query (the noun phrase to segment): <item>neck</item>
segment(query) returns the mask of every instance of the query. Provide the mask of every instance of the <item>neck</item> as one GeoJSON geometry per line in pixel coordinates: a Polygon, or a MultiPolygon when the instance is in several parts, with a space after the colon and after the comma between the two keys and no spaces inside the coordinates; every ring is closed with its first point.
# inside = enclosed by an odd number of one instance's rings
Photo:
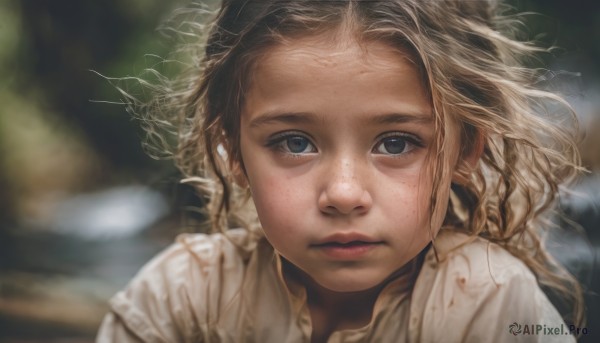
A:
{"type": "Polygon", "coordinates": [[[357,329],[368,325],[371,321],[375,304],[382,290],[394,279],[401,283],[397,285],[404,290],[410,288],[416,276],[415,271],[419,270],[425,253],[420,253],[413,262],[406,265],[391,275],[382,282],[374,287],[364,290],[353,292],[338,292],[324,287],[319,284],[311,277],[284,259],[282,259],[283,267],[286,275],[306,287],[307,301],[313,328],[311,342],[326,342],[331,333],[340,330],[357,329]]]}
{"type": "Polygon", "coordinates": [[[322,286],[315,281],[307,274],[288,263],[288,275],[295,279],[305,287],[307,296],[307,303],[311,317],[313,328],[313,342],[320,342],[320,339],[315,339],[315,337],[327,337],[334,331],[352,329],[357,329],[368,325],[371,321],[374,307],[378,297],[385,286],[393,279],[404,272],[404,268],[374,287],[365,290],[350,292],[340,292],[332,290],[322,286]]]}
{"type": "Polygon", "coordinates": [[[380,284],[370,289],[352,292],[340,292],[331,290],[320,285],[307,275],[303,275],[303,283],[306,287],[307,293],[307,300],[309,307],[315,307],[333,315],[342,314],[349,316],[355,316],[362,312],[368,312],[369,318],[376,300],[386,283],[380,284]],[[360,309],[363,311],[356,311],[360,309]]]}
{"type": "Polygon", "coordinates": [[[312,332],[311,342],[315,343],[326,342],[330,335],[335,331],[341,330],[356,329],[366,326],[371,322],[374,305],[384,285],[382,284],[367,290],[352,292],[339,292],[328,289],[320,285],[307,275],[303,274],[302,281],[306,288],[307,296],[307,303],[310,313],[313,331],[312,332]]]}

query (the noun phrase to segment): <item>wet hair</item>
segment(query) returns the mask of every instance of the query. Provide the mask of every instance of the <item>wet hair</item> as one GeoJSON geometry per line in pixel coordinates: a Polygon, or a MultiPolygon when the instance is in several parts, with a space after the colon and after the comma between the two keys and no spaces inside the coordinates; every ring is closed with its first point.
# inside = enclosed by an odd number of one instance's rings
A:
{"type": "Polygon", "coordinates": [[[207,200],[208,224],[213,231],[225,231],[232,226],[241,226],[260,236],[260,228],[248,191],[235,182],[236,176],[243,175],[243,163],[240,153],[240,115],[254,68],[269,48],[298,37],[315,36],[345,30],[358,42],[379,41],[409,56],[421,74],[423,84],[432,102],[436,139],[429,157],[433,189],[429,210],[432,216],[444,206],[437,195],[450,170],[465,182],[452,183],[450,200],[442,228],[456,230],[497,243],[521,260],[535,273],[539,282],[573,305],[573,314],[565,319],[569,322],[581,324],[583,319],[582,292],[579,283],[549,256],[542,244],[543,229],[555,229],[548,219],[556,206],[559,187],[573,179],[581,169],[575,138],[577,131],[575,116],[567,103],[555,94],[538,89],[536,84],[543,70],[522,67],[524,63],[543,50],[521,39],[518,28],[522,25],[517,16],[504,15],[504,9],[494,1],[348,0],[223,0],[212,21],[207,24],[208,11],[202,7],[184,10],[182,25],[173,27],[183,39],[188,59],[180,78],[167,79],[158,74],[159,85],[147,86],[156,94],[151,101],[142,103],[124,91],[131,109],[140,116],[148,133],[150,152],[156,155],[169,154],[185,176],[184,181],[193,184],[207,200]],[[461,149],[457,166],[450,166],[445,148],[451,138],[444,133],[450,120],[459,124],[461,149]],[[475,167],[463,159],[482,144],[483,152],[475,167]]]}

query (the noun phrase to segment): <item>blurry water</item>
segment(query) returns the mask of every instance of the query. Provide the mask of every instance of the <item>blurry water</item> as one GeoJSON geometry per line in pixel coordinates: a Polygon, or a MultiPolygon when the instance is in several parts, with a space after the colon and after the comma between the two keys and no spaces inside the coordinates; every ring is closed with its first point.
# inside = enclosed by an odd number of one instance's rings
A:
{"type": "Polygon", "coordinates": [[[106,300],[124,286],[140,267],[159,251],[172,242],[172,223],[165,219],[170,210],[161,194],[148,188],[136,186],[126,186],[86,195],[77,195],[60,202],[46,222],[30,220],[19,227],[11,228],[1,245],[2,250],[0,268],[0,341],[28,339],[44,341],[57,337],[73,337],[83,342],[91,341],[103,315],[107,310],[106,300]]]}
{"type": "Polygon", "coordinates": [[[91,194],[77,195],[67,199],[57,205],[48,223],[35,223],[45,225],[49,229],[62,233],[75,235],[83,238],[95,240],[100,239],[112,239],[130,237],[140,232],[168,214],[169,208],[162,195],[158,192],[142,186],[128,186],[114,188],[91,194]]]}

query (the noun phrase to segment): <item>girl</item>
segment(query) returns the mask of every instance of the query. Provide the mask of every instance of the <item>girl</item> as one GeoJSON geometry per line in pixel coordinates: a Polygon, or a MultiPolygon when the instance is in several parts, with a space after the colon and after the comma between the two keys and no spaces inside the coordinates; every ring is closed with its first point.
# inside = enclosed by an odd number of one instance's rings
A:
{"type": "Polygon", "coordinates": [[[581,169],[571,134],[556,126],[568,119],[556,113],[556,105],[568,106],[556,95],[533,89],[535,73],[519,66],[518,61],[537,49],[507,37],[514,22],[496,16],[496,7],[489,1],[349,1],[224,0],[210,29],[202,58],[180,81],[167,83],[155,101],[142,107],[150,132],[176,125],[178,142],[175,158],[180,168],[207,198],[212,234],[181,235],[175,244],[146,265],[124,290],[111,299],[111,309],[98,333],[98,342],[454,342],[572,341],[570,330],[538,284],[576,304],[570,323],[581,323],[581,294],[579,284],[550,259],[539,240],[545,216],[553,205],[559,186],[581,169]]]}

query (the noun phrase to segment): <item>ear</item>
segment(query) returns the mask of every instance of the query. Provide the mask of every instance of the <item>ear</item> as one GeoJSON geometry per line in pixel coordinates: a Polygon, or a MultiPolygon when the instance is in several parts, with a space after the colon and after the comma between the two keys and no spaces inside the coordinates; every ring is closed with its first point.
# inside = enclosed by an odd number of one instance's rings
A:
{"type": "Polygon", "coordinates": [[[217,145],[217,152],[223,164],[227,166],[230,172],[229,179],[230,183],[232,181],[238,186],[245,189],[248,185],[246,174],[242,159],[241,154],[233,154],[229,153],[232,151],[230,144],[232,144],[222,136],[220,141],[217,145]]]}
{"type": "Polygon", "coordinates": [[[476,167],[483,153],[485,145],[485,137],[484,133],[478,130],[475,136],[473,143],[468,150],[464,150],[461,154],[455,168],[454,173],[452,178],[452,182],[462,185],[467,184],[473,171],[476,167]]]}
{"type": "Polygon", "coordinates": [[[233,181],[241,188],[246,188],[249,186],[246,172],[243,163],[240,156],[234,160],[230,161],[230,169],[233,177],[233,181]]]}

